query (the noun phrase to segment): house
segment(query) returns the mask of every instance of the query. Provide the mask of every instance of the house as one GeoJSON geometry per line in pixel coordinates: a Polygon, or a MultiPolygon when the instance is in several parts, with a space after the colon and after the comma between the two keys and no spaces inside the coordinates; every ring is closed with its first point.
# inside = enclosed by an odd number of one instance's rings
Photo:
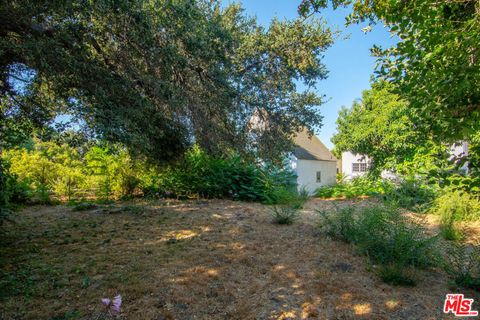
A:
{"type": "Polygon", "coordinates": [[[367,173],[371,162],[371,159],[364,155],[356,154],[351,152],[347,151],[342,153],[341,160],[341,172],[346,179],[351,179],[356,177],[361,176],[367,173]]]}
{"type": "Polygon", "coordinates": [[[304,188],[311,194],[314,194],[316,189],[323,186],[334,185],[336,182],[337,164],[337,160],[324,144],[314,135],[309,135],[307,130],[303,130],[295,136],[294,141],[296,147],[289,159],[292,170],[297,174],[297,184],[299,189],[304,188]]]}
{"type": "MultiPolygon", "coordinates": [[[[371,159],[367,156],[346,151],[342,153],[341,160],[341,166],[338,167],[346,179],[349,180],[356,177],[364,175],[368,172],[371,163],[371,159]]],[[[452,147],[451,145],[449,152],[451,156],[450,160],[459,159],[463,157],[468,156],[468,143],[464,141],[453,144],[452,147]]],[[[391,179],[396,177],[395,173],[388,171],[382,171],[382,177],[391,179]]],[[[462,166],[461,170],[468,171],[468,164],[466,163],[462,166]]]]}

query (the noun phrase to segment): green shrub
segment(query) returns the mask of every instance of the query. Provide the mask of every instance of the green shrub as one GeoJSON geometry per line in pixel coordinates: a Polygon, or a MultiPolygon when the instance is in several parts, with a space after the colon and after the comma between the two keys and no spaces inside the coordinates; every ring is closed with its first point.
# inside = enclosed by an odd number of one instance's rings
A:
{"type": "Polygon", "coordinates": [[[462,233],[458,226],[458,222],[463,221],[471,221],[480,219],[480,202],[477,198],[473,197],[467,193],[459,191],[448,191],[436,199],[434,201],[432,206],[429,211],[429,212],[439,216],[440,220],[440,229],[443,237],[448,240],[460,240],[462,237],[462,233]]]}
{"type": "MultiPolygon", "coordinates": [[[[261,165],[242,159],[237,153],[222,157],[210,155],[196,146],[190,149],[181,161],[166,167],[162,167],[149,164],[142,158],[133,158],[123,146],[101,144],[86,148],[80,155],[78,150],[67,145],[60,145],[50,141],[44,142],[34,139],[31,145],[26,148],[8,150],[3,154],[12,164],[11,173],[18,177],[17,181],[21,183],[18,189],[18,199],[30,196],[23,191],[32,190],[31,194],[38,203],[51,203],[51,199],[59,198],[69,200],[95,195],[98,199],[107,200],[118,198],[130,198],[141,190],[146,197],[211,198],[228,198],[236,200],[259,201],[272,204],[283,202],[281,192],[287,193],[296,189],[296,182],[294,174],[283,166],[261,165]]],[[[292,196],[296,203],[300,207],[304,201],[304,195],[297,193],[292,196]]]]}
{"type": "Polygon", "coordinates": [[[309,196],[308,191],[303,188],[298,191],[295,189],[288,189],[282,186],[279,186],[274,189],[270,190],[268,196],[266,194],[266,198],[264,202],[266,204],[291,205],[290,206],[297,209],[301,209],[306,201],[308,200],[309,196]]]}
{"type": "Polygon", "coordinates": [[[450,275],[458,286],[469,288],[480,291],[480,248],[478,245],[472,246],[455,243],[451,243],[451,245],[447,247],[445,258],[443,265],[444,270],[450,275]]]}
{"type": "Polygon", "coordinates": [[[292,224],[299,217],[299,213],[298,208],[290,205],[274,205],[271,210],[271,214],[273,218],[274,222],[278,223],[279,224],[292,224]]]}
{"type": "Polygon", "coordinates": [[[278,203],[277,199],[283,198],[291,190],[295,190],[296,186],[293,172],[278,166],[260,166],[248,161],[243,160],[239,155],[235,154],[225,157],[213,157],[196,146],[187,152],[183,161],[175,166],[171,166],[163,169],[147,183],[142,181],[140,185],[145,195],[168,197],[195,198],[199,197],[208,198],[228,198],[236,200],[253,201],[261,201],[268,204],[278,203]]]}
{"type": "Polygon", "coordinates": [[[351,198],[363,196],[371,196],[381,194],[390,189],[392,184],[389,181],[380,179],[375,179],[368,176],[362,176],[360,177],[356,177],[351,180],[339,180],[337,184],[333,186],[328,186],[322,187],[317,189],[315,195],[321,198],[336,198],[340,197],[351,198]]]}
{"type": "Polygon", "coordinates": [[[383,198],[386,202],[397,205],[404,208],[419,212],[427,209],[436,196],[436,192],[435,188],[427,184],[422,181],[411,178],[403,180],[399,185],[389,189],[384,193],[383,198]]]}
{"type": "Polygon", "coordinates": [[[0,157],[0,224],[7,220],[13,209],[14,209],[20,204],[24,204],[31,200],[32,196],[32,193],[29,185],[22,182],[19,182],[16,175],[10,172],[10,164],[6,161],[0,157]]]}
{"type": "Polygon", "coordinates": [[[356,245],[360,252],[368,256],[373,263],[380,265],[380,275],[384,281],[393,284],[413,284],[416,280],[414,273],[414,268],[426,268],[434,265],[437,260],[436,247],[436,238],[428,236],[425,232],[423,225],[405,217],[394,207],[370,206],[357,212],[352,208],[337,209],[332,213],[320,212],[321,220],[319,225],[321,229],[331,236],[356,245]]]}
{"type": "Polygon", "coordinates": [[[355,211],[354,207],[345,207],[340,209],[336,208],[334,214],[330,214],[325,211],[317,211],[321,218],[318,226],[325,231],[326,234],[333,238],[344,241],[348,243],[355,242],[356,229],[356,221],[354,215],[355,211]]]}
{"type": "Polygon", "coordinates": [[[453,215],[449,215],[451,216],[444,216],[441,218],[440,227],[440,233],[445,240],[455,241],[459,241],[463,238],[463,234],[456,222],[453,215]]]}
{"type": "Polygon", "coordinates": [[[443,194],[439,197],[435,199],[429,212],[442,217],[452,217],[453,220],[458,221],[474,221],[480,219],[480,201],[476,198],[467,193],[458,191],[451,191],[443,194]]]}

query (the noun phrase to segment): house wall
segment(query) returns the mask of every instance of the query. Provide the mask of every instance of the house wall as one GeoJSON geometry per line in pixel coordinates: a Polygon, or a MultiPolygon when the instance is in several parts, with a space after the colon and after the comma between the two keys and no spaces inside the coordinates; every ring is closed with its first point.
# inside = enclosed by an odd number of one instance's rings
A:
{"type": "Polygon", "coordinates": [[[305,160],[298,159],[296,162],[296,166],[295,170],[297,175],[297,183],[299,188],[305,187],[311,195],[313,194],[317,188],[324,186],[336,184],[336,161],[305,160]],[[321,171],[321,182],[319,183],[316,182],[317,171],[321,171]]]}
{"type": "Polygon", "coordinates": [[[342,162],[341,169],[342,167],[342,172],[346,179],[351,179],[355,177],[364,175],[367,173],[365,172],[353,172],[353,163],[367,163],[371,160],[367,157],[359,154],[354,154],[350,152],[343,152],[342,155],[342,162]]]}

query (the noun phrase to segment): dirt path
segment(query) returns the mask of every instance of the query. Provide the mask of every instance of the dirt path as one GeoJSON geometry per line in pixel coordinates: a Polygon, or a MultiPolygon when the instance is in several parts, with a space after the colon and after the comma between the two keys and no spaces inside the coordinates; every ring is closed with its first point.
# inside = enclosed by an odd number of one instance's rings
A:
{"type": "Polygon", "coordinates": [[[102,309],[100,298],[113,296],[119,293],[123,296],[123,317],[127,319],[309,319],[438,319],[443,317],[442,310],[445,294],[450,292],[447,278],[440,272],[431,271],[413,288],[392,287],[381,282],[363,257],[356,254],[353,247],[327,239],[315,230],[315,208],[328,209],[335,205],[363,205],[372,200],[338,202],[311,200],[303,211],[301,220],[289,227],[272,224],[267,207],[260,204],[214,200],[177,203],[142,203],[142,212],[123,211],[117,208],[75,212],[65,206],[49,207],[31,207],[16,215],[14,224],[2,225],[0,276],[2,286],[0,319],[45,319],[70,313],[73,317],[57,319],[95,319],[102,309]]]}

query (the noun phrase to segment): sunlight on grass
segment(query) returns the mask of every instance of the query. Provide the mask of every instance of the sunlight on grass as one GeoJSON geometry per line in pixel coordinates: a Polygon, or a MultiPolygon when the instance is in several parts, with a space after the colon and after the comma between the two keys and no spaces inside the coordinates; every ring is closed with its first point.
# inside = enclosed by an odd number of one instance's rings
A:
{"type": "Polygon", "coordinates": [[[397,308],[400,304],[401,303],[397,300],[389,300],[387,301],[386,301],[385,305],[389,310],[397,308]]]}
{"type": "Polygon", "coordinates": [[[355,315],[365,315],[371,313],[372,309],[371,304],[369,303],[363,303],[361,304],[355,304],[353,307],[353,309],[355,313],[355,315]]]}

